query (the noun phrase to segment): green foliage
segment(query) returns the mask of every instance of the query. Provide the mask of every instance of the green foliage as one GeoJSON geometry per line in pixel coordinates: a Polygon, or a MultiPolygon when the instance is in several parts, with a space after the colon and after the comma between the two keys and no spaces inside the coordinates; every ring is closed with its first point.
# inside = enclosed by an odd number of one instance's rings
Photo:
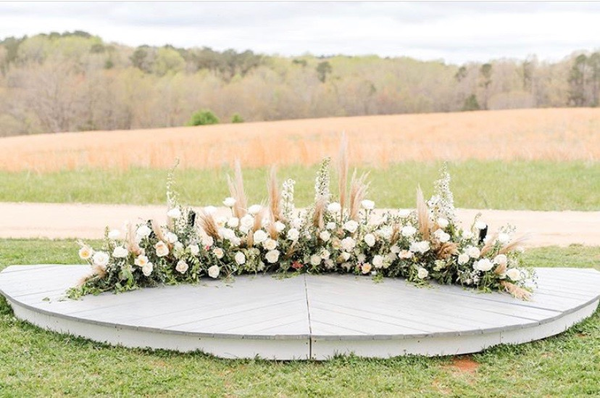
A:
{"type": "Polygon", "coordinates": [[[197,111],[193,114],[189,122],[188,121],[188,126],[195,126],[208,125],[219,124],[219,119],[212,111],[205,109],[197,111]]]}
{"type": "Polygon", "coordinates": [[[325,83],[328,74],[331,74],[333,69],[330,63],[326,61],[323,61],[318,64],[316,68],[319,80],[323,83],[325,83]]]}
{"type": "Polygon", "coordinates": [[[232,115],[231,123],[243,123],[244,121],[244,120],[240,114],[236,113],[232,115]]]}
{"type": "Polygon", "coordinates": [[[474,111],[479,110],[481,109],[476,96],[475,94],[471,94],[465,101],[463,106],[462,111],[474,111]]]}

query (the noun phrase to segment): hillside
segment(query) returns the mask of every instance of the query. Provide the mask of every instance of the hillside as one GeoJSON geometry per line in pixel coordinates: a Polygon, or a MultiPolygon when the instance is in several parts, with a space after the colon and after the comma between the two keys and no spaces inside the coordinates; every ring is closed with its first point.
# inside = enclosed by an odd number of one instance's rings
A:
{"type": "Polygon", "coordinates": [[[297,164],[307,165],[316,163],[326,156],[336,154],[342,131],[348,135],[352,163],[380,166],[395,162],[410,161],[485,159],[514,160],[600,160],[600,109],[577,108],[573,109],[538,109],[474,112],[332,118],[157,129],[66,133],[0,138],[0,170],[11,171],[29,170],[40,172],[86,168],[124,169],[132,167],[170,168],[176,158],[181,159],[181,168],[213,168],[229,164],[238,157],[246,168],[274,164],[284,165],[297,164]]]}

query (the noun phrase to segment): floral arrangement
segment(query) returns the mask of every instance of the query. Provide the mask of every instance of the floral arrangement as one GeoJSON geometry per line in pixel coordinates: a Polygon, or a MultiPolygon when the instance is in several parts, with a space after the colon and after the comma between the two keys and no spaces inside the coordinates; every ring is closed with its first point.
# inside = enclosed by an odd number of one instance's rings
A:
{"type": "Polygon", "coordinates": [[[348,186],[348,166],[343,145],[338,172],[339,196],[335,201],[330,191],[330,158],[323,161],[316,177],[314,205],[307,209],[296,209],[294,205],[294,180],[285,180],[280,190],[273,168],[268,181],[268,204],[247,206],[240,164],[236,162],[235,177],[228,180],[230,196],[222,202],[228,210],[227,216],[218,216],[217,208],[210,206],[197,210],[180,206],[173,188],[172,172],[167,183],[168,210],[166,226],[151,220],[136,226],[130,225],[125,235],[118,231],[106,231],[104,247],[97,251],[82,242],[78,255],[92,265],[92,273],[67,292],[71,298],[108,291],[120,292],[163,284],[194,283],[203,278],[226,278],[234,275],[264,272],[295,273],[348,273],[375,277],[402,277],[415,284],[424,284],[432,280],[444,284],[455,284],[487,291],[506,291],[518,298],[528,299],[534,274],[532,270],[522,267],[521,252],[524,238],[514,238],[515,228],[508,226],[488,235],[487,225],[476,217],[471,226],[463,230],[457,221],[448,171],[444,168],[435,186],[434,196],[427,202],[418,188],[416,210],[376,211],[374,202],[366,198],[368,187],[365,176],[352,175],[348,186]]]}

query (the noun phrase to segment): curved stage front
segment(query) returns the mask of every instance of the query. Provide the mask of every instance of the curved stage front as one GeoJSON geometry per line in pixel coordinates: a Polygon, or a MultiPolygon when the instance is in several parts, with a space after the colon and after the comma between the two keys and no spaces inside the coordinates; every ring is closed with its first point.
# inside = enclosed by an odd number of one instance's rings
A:
{"type": "Polygon", "coordinates": [[[11,266],[0,273],[0,290],[12,307],[17,317],[49,330],[71,334],[114,345],[183,351],[199,350],[223,358],[308,359],[323,360],[338,354],[354,353],[359,356],[383,358],[411,354],[432,356],[474,353],[499,344],[520,344],[558,334],[594,313],[600,300],[600,272],[591,269],[537,268],[538,286],[530,301],[525,302],[501,293],[480,293],[452,286],[415,287],[400,279],[386,279],[377,283],[370,278],[347,275],[299,275],[288,277],[271,275],[239,276],[230,281],[205,280],[199,285],[168,286],[117,294],[110,293],[73,300],[65,299],[64,292],[90,271],[88,265],[38,265],[34,266],[11,266]]]}

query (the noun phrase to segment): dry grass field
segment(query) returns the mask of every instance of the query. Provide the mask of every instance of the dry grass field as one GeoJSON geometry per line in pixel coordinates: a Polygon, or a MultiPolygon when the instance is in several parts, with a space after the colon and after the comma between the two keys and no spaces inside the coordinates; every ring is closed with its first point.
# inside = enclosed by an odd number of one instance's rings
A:
{"type": "Polygon", "coordinates": [[[600,160],[600,109],[579,108],[575,109],[538,109],[429,114],[377,116],[299,120],[126,131],[103,131],[0,138],[0,170],[46,172],[84,168],[125,169],[132,167],[169,168],[177,157],[181,160],[181,168],[211,168],[229,164],[237,157],[245,167],[257,167],[271,164],[286,165],[298,164],[309,165],[317,163],[325,156],[336,154],[342,132],[346,132],[353,164],[384,168],[387,164],[413,160],[419,161],[440,160],[456,161],[469,159],[492,160],[600,160]]]}

